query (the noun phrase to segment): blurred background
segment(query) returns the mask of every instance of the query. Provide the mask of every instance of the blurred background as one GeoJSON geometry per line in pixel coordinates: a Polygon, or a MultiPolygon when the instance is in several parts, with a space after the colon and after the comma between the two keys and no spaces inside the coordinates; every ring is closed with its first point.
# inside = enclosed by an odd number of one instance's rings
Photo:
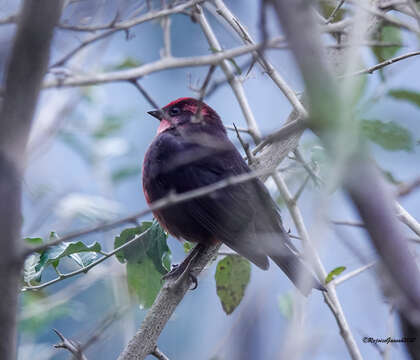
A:
{"type": "MultiPolygon", "coordinates": [[[[104,85],[44,90],[39,102],[30,140],[24,187],[24,237],[47,239],[51,231],[61,234],[127,216],[146,208],[141,185],[141,170],[145,151],[155,135],[159,123],[145,113],[152,108],[135,87],[127,83],[110,83],[104,85]]],[[[266,272],[252,266],[250,283],[240,304],[231,315],[226,315],[216,294],[215,277],[216,261],[200,276],[197,290],[188,292],[159,339],[159,347],[172,359],[277,359],[287,340],[288,325],[293,315],[292,303],[294,287],[278,268],[273,266],[266,272]]],[[[51,329],[56,328],[69,338],[82,342],[93,333],[103,321],[118,309],[125,310],[84,353],[90,359],[115,359],[139,327],[146,312],[129,293],[125,276],[125,266],[112,257],[89,272],[59,282],[40,291],[22,292],[19,328],[19,359],[65,359],[70,356],[66,351],[52,348],[58,339],[51,329]]],[[[409,182],[419,176],[420,104],[395,98],[390,91],[404,89],[420,94],[420,58],[413,57],[366,77],[357,107],[358,116],[367,120],[365,132],[372,156],[389,180],[389,185],[394,192],[400,183],[409,182]],[[394,122],[403,133],[406,141],[396,145],[374,137],[382,130],[373,126],[375,120],[385,123],[394,122]]],[[[121,31],[87,46],[62,66],[51,67],[47,78],[81,74],[85,75],[134,67],[159,59],[163,46],[161,21],[144,22],[126,32],[121,31]]],[[[376,338],[401,337],[399,327],[371,269],[337,286],[338,296],[365,359],[381,359],[382,355],[377,347],[362,341],[365,336],[376,338]]],[[[267,135],[283,125],[293,107],[257,65],[247,72],[251,55],[236,59],[236,66],[245,68],[239,75],[262,134],[267,135]]],[[[303,359],[335,359],[348,357],[335,320],[319,292],[314,291],[309,298],[305,314],[303,359]]],[[[316,241],[327,272],[342,265],[349,271],[375,260],[375,253],[364,230],[356,227],[332,225],[316,241]]],[[[108,24],[116,17],[123,19],[147,12],[147,4],[142,1],[85,0],[68,2],[60,23],[71,25],[89,25],[108,24]]],[[[178,97],[198,97],[197,91],[208,72],[206,66],[162,71],[142,78],[140,83],[161,107],[178,97]]],[[[210,54],[211,50],[199,26],[183,13],[171,16],[171,47],[173,56],[182,57],[210,54]]],[[[231,87],[223,84],[205,101],[219,113],[227,126],[247,127],[231,87]]],[[[297,94],[305,90],[288,49],[269,49],[266,55],[297,94]]],[[[55,63],[96,33],[56,29],[50,64],[55,63]]],[[[321,178],[327,174],[328,160],[319,141],[309,130],[300,139],[300,148],[306,161],[316,167],[321,178]]],[[[259,2],[226,1],[227,5],[256,39],[262,38],[259,23],[259,2]]],[[[310,234],[319,210],[319,189],[310,181],[298,202],[310,234]]],[[[358,216],[343,192],[337,190],[330,195],[328,212],[332,220],[358,222],[358,216]]],[[[224,49],[240,46],[241,42],[234,33],[215,18],[215,12],[206,9],[206,15],[224,49]]],[[[390,41],[401,44],[390,48],[393,57],[419,48],[418,37],[406,31],[398,31],[390,41]]],[[[15,24],[1,24],[0,29],[0,78],[4,77],[4,68],[15,31],[15,24]]],[[[128,225],[78,238],[89,245],[97,240],[105,251],[113,250],[114,238],[128,225]]],[[[288,184],[296,192],[306,175],[305,171],[290,160],[285,160],[280,166],[288,184]]],[[[416,218],[420,218],[420,192],[416,191],[400,199],[403,206],[416,218]]],[[[297,233],[283,201],[270,180],[266,184],[281,207],[284,224],[293,234],[297,233]]],[[[170,237],[168,241],[174,263],[181,261],[185,255],[183,244],[170,237]]],[[[380,60],[370,46],[362,49],[361,68],[372,66],[380,60]]],[[[13,14],[19,10],[19,1],[3,0],[0,4],[1,19],[13,14]]],[[[390,358],[402,359],[409,358],[402,343],[391,346],[390,358]]],[[[270,37],[282,34],[269,10],[267,24],[270,37]]],[[[71,260],[60,262],[61,273],[74,270],[78,267],[71,260]]],[[[57,276],[51,267],[42,274],[43,283],[57,276]]],[[[234,132],[228,131],[232,141],[243,151],[234,132]]],[[[161,9],[161,1],[149,1],[152,9],[161,9]]],[[[224,75],[218,67],[213,78],[222,79],[224,75]]],[[[252,140],[246,133],[243,138],[253,146],[252,140]]],[[[405,21],[416,25],[415,19],[406,17],[405,21]]],[[[150,214],[139,220],[152,220],[150,214]]]]}

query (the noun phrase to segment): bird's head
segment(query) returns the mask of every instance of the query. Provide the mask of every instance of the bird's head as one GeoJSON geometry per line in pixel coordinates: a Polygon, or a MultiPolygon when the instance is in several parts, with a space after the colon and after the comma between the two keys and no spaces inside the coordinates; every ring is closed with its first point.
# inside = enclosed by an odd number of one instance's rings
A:
{"type": "Polygon", "coordinates": [[[226,134],[226,131],[219,116],[210,106],[199,100],[192,98],[180,98],[171,102],[161,109],[150,111],[148,113],[159,120],[160,124],[157,133],[160,134],[167,130],[181,127],[185,129],[200,130],[198,131],[210,132],[221,131],[226,134]]]}

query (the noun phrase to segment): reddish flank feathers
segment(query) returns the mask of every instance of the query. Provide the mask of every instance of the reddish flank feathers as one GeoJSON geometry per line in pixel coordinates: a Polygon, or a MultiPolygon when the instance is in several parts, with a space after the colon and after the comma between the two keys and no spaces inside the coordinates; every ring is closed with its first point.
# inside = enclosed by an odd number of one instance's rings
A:
{"type": "MultiPolygon", "coordinates": [[[[302,260],[283,227],[277,206],[260,180],[255,179],[250,181],[223,188],[208,195],[177,204],[154,212],[155,217],[164,228],[175,237],[205,245],[210,245],[216,240],[225,244],[264,270],[269,267],[269,257],[277,264],[304,295],[308,295],[312,287],[324,289],[314,277],[311,271],[302,260]],[[306,280],[301,285],[298,281],[300,272],[306,280]]],[[[171,192],[182,193],[215,183],[224,179],[251,171],[248,166],[227,136],[226,131],[218,114],[210,107],[204,103],[192,98],[180,98],[170,103],[163,108],[149,113],[161,121],[157,134],[146,153],[143,168],[143,188],[148,204],[166,196],[171,192]],[[201,114],[195,114],[199,109],[201,114]]]]}

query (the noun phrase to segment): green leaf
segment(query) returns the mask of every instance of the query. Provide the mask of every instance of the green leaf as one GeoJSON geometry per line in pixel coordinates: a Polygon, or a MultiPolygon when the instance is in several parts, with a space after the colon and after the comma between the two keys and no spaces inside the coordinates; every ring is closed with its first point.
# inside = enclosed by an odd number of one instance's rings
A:
{"type": "Polygon", "coordinates": [[[414,141],[411,133],[405,128],[400,125],[393,122],[383,122],[379,120],[361,120],[361,131],[368,139],[387,150],[394,151],[400,150],[411,151],[413,150],[413,145],[414,141]]]}
{"type": "Polygon", "coordinates": [[[135,294],[142,308],[149,308],[153,303],[162,285],[161,279],[162,275],[156,268],[152,258],[146,257],[140,262],[135,262],[129,261],[127,264],[127,280],[130,291],[135,294]]]}
{"type": "Polygon", "coordinates": [[[104,138],[110,135],[115,133],[121,129],[124,123],[124,121],[121,116],[111,115],[106,115],[101,125],[97,128],[93,134],[94,138],[100,139],[104,138]]]}
{"type": "Polygon", "coordinates": [[[24,241],[29,244],[33,246],[41,245],[43,243],[43,239],[41,238],[32,238],[26,237],[28,238],[24,238],[24,241]]]}
{"type": "Polygon", "coordinates": [[[97,242],[90,245],[87,245],[80,241],[76,242],[64,242],[52,247],[48,248],[45,252],[48,258],[45,263],[46,265],[51,264],[55,267],[57,267],[60,259],[64,257],[68,256],[74,260],[79,266],[84,267],[88,265],[94,261],[97,257],[97,253],[101,251],[101,245],[97,242]]]}
{"type": "Polygon", "coordinates": [[[189,253],[194,246],[191,242],[185,241],[183,244],[183,248],[185,253],[189,253]]]}
{"type": "Polygon", "coordinates": [[[123,167],[117,170],[112,173],[112,181],[116,183],[120,182],[129,178],[135,176],[139,175],[139,170],[138,166],[126,166],[128,167],[123,167]]]}
{"type": "Polygon", "coordinates": [[[374,54],[379,62],[381,62],[393,57],[402,47],[402,40],[401,30],[396,27],[387,25],[382,27],[376,36],[376,40],[386,43],[392,43],[401,44],[397,46],[375,47],[372,48],[374,54]]]}
{"type": "MultiPolygon", "coordinates": [[[[138,258],[146,257],[146,238],[144,235],[143,239],[140,239],[122,250],[118,251],[115,255],[118,261],[122,263],[126,263],[129,259],[134,261],[138,258]]],[[[127,242],[131,240],[137,235],[141,234],[147,230],[154,224],[150,221],[144,221],[139,227],[129,228],[122,231],[120,235],[115,238],[114,243],[114,249],[118,248],[127,242]]]]}
{"type": "Polygon", "coordinates": [[[330,272],[327,276],[325,280],[326,283],[328,283],[332,281],[335,277],[339,275],[345,270],[346,270],[346,267],[342,266],[338,267],[337,267],[330,272]]]}
{"type": "Polygon", "coordinates": [[[162,285],[161,277],[169,271],[171,266],[171,253],[166,241],[168,236],[156,221],[145,221],[140,226],[123,230],[119,236],[115,238],[114,244],[114,248],[117,248],[131,240],[137,235],[141,234],[147,231],[142,238],[116,253],[117,259],[122,263],[126,263],[127,269],[127,279],[129,287],[132,293],[136,294],[140,305],[145,308],[150,307],[162,285]]]}
{"type": "Polygon", "coordinates": [[[388,95],[398,100],[404,100],[409,102],[419,107],[420,107],[420,92],[410,91],[412,90],[400,89],[396,89],[388,91],[388,95]]]}
{"type": "Polygon", "coordinates": [[[226,314],[231,314],[239,304],[244,296],[245,290],[250,280],[251,265],[249,261],[238,255],[227,255],[225,258],[218,262],[215,275],[217,294],[221,302],[223,309],[226,314]]]}

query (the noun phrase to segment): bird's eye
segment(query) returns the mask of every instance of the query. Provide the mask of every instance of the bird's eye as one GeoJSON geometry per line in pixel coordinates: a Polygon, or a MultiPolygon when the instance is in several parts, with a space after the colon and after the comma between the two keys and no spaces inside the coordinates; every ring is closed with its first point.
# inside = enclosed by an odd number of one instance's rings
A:
{"type": "Polygon", "coordinates": [[[174,107],[170,109],[169,114],[171,116],[175,116],[180,114],[181,112],[180,108],[178,107],[174,107]]]}

